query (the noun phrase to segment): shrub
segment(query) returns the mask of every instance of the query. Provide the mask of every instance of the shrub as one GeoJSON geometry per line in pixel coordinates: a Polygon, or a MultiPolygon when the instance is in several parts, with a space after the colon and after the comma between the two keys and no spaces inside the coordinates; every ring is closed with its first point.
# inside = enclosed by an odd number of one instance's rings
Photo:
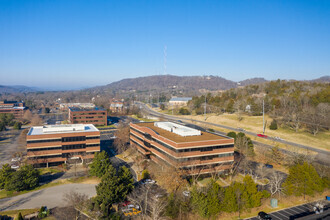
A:
{"type": "Polygon", "coordinates": [[[270,125],[269,128],[272,130],[277,130],[278,128],[278,126],[276,120],[273,120],[270,125]]]}
{"type": "Polygon", "coordinates": [[[142,173],[142,179],[149,179],[150,178],[150,174],[149,174],[148,170],[143,170],[142,173]]]}

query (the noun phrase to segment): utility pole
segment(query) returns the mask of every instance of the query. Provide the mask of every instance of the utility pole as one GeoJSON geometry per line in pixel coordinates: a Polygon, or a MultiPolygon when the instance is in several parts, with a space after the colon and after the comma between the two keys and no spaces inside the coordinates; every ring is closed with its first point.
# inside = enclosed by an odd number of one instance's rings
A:
{"type": "Polygon", "coordinates": [[[204,112],[204,119],[206,122],[206,96],[205,94],[205,99],[204,112]]]}
{"type": "Polygon", "coordinates": [[[264,98],[263,100],[263,136],[265,133],[265,125],[264,112],[264,98]]]}

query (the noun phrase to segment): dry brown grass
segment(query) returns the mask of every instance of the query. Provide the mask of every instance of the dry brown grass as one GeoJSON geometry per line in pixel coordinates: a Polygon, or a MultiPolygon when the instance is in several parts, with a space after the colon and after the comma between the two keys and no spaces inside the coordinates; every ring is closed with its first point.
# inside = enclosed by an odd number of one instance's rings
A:
{"type": "MultiPolygon", "coordinates": [[[[328,150],[330,151],[330,132],[326,131],[321,132],[314,136],[306,131],[302,131],[296,132],[290,129],[286,128],[280,128],[277,130],[269,130],[268,126],[272,120],[269,116],[264,116],[267,121],[266,135],[273,137],[277,136],[285,140],[317,148],[328,150]]],[[[208,113],[206,122],[209,122],[228,126],[236,128],[242,128],[248,131],[258,133],[262,133],[262,122],[263,124],[262,116],[243,116],[243,120],[239,122],[237,115],[233,114],[225,114],[221,115],[209,114],[208,113]]],[[[204,115],[190,115],[188,116],[179,116],[182,117],[189,118],[197,120],[204,121],[204,115]]],[[[260,141],[264,141],[266,139],[257,137],[256,140],[260,141]]]]}

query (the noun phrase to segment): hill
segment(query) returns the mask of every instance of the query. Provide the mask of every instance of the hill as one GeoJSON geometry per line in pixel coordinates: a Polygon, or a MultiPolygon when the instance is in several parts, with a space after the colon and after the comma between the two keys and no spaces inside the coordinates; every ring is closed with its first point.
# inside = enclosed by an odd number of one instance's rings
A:
{"type": "Polygon", "coordinates": [[[140,92],[151,91],[159,91],[163,92],[172,91],[177,91],[182,94],[197,93],[202,89],[213,91],[221,90],[225,90],[237,87],[237,83],[217,76],[185,76],[163,75],[156,75],[152,76],[142,77],[135,78],[125,79],[103,86],[92,88],[98,90],[107,90],[136,91],[140,92]]]}
{"type": "Polygon", "coordinates": [[[33,92],[40,91],[36,88],[30,87],[19,85],[14,86],[10,86],[0,85],[0,93],[7,93],[9,94],[14,93],[18,93],[33,92]]]}

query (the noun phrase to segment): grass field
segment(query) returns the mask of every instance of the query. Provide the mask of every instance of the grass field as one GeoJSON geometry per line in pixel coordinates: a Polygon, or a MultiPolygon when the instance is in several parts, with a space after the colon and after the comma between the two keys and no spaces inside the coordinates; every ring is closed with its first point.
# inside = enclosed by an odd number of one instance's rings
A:
{"type": "MultiPolygon", "coordinates": [[[[288,128],[282,127],[276,130],[269,130],[268,126],[272,120],[272,119],[267,116],[264,117],[267,122],[267,126],[265,134],[271,137],[279,137],[283,139],[288,141],[313,147],[323,149],[330,151],[330,132],[320,132],[315,136],[303,130],[296,132],[288,128]]],[[[224,115],[207,114],[207,122],[211,122],[236,128],[242,128],[248,131],[258,133],[262,133],[262,127],[263,121],[262,116],[243,116],[243,120],[239,121],[237,115],[233,114],[222,114],[224,115]]],[[[182,117],[203,121],[204,121],[204,115],[189,115],[187,116],[179,116],[182,117]]],[[[264,138],[255,137],[257,141],[264,141],[264,138]]],[[[271,143],[272,141],[267,140],[271,143]]]]}

